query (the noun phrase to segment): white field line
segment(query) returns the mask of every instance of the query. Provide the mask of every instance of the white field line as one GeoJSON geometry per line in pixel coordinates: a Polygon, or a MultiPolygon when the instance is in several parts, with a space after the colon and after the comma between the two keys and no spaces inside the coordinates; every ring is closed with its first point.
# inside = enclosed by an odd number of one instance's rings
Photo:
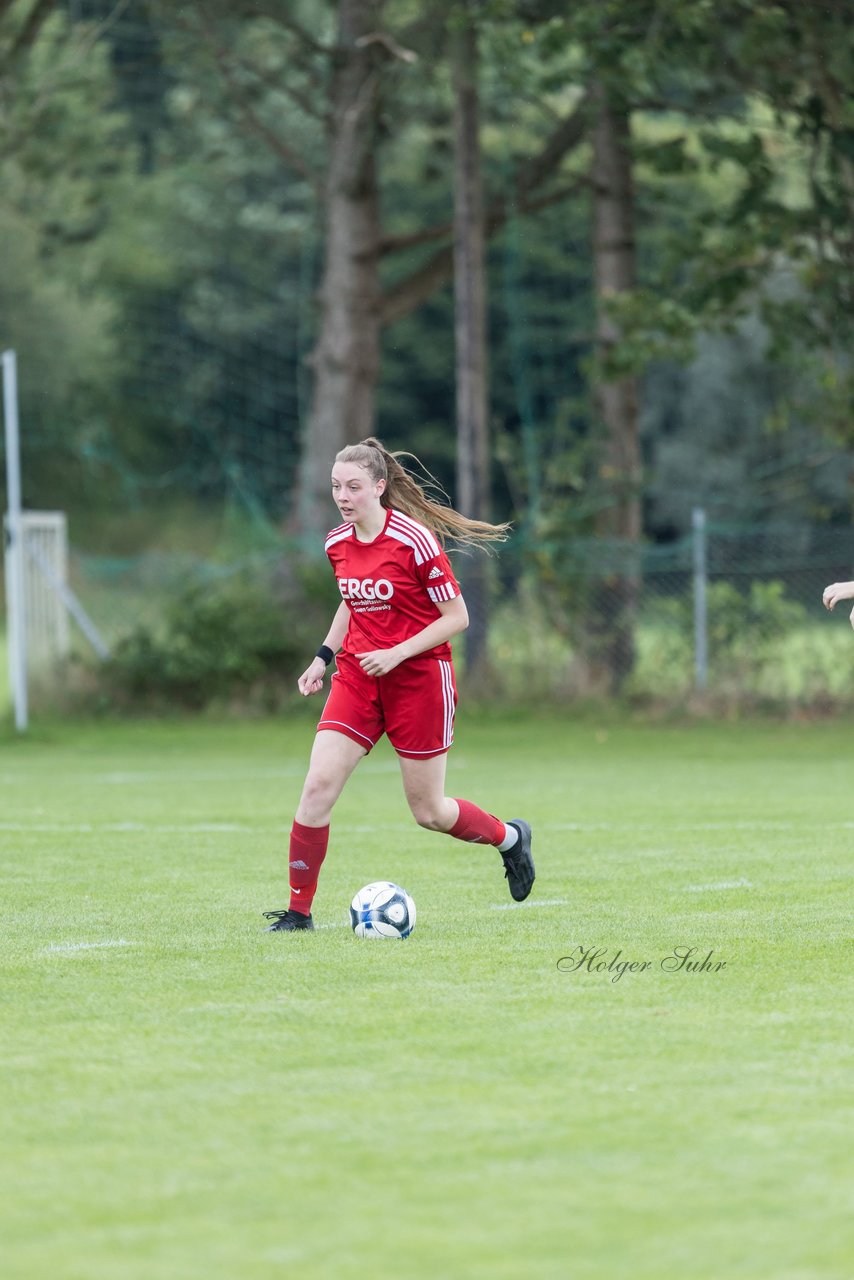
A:
{"type": "Polygon", "coordinates": [[[639,832],[686,831],[712,832],[743,831],[774,832],[799,831],[805,827],[829,829],[854,829],[854,823],[833,821],[818,823],[805,818],[804,822],[782,821],[744,821],[688,822],[663,820],[658,823],[613,822],[557,823],[540,824],[538,829],[547,831],[604,832],[639,832]]]}
{"type": "MultiPolygon", "coordinates": [[[[196,771],[184,772],[177,770],[127,770],[103,772],[75,771],[63,771],[58,777],[64,781],[93,783],[97,785],[122,785],[127,783],[174,782],[179,784],[199,782],[270,780],[305,776],[306,765],[295,765],[246,770],[196,771]]],[[[23,769],[20,774],[8,773],[0,774],[0,786],[15,786],[28,779],[31,775],[23,769]]]]}
{"type": "MultiPolygon", "coordinates": [[[[54,944],[44,949],[42,954],[72,953],[88,950],[131,947],[139,944],[125,939],[94,942],[73,942],[61,944],[54,944]]],[[[524,910],[570,905],[567,898],[554,898],[550,899],[530,898],[523,902],[506,902],[489,904],[486,910],[493,911],[524,910]]],[[[731,880],[699,885],[686,885],[683,891],[695,893],[721,891],[755,887],[746,879],[731,880]]],[[[314,931],[350,928],[349,921],[317,923],[314,931]]]]}
{"type": "MultiPolygon", "coordinates": [[[[171,769],[119,770],[102,772],[64,771],[61,776],[64,780],[76,781],[81,780],[101,786],[123,785],[141,783],[174,783],[181,785],[192,783],[246,781],[263,781],[305,777],[308,757],[303,763],[267,767],[223,770],[196,770],[184,771],[171,769]]],[[[363,772],[378,773],[399,773],[399,766],[396,761],[377,760],[367,762],[363,768],[363,772]]],[[[30,775],[23,770],[20,774],[4,773],[0,775],[0,786],[15,786],[30,775]]]]}
{"type": "MultiPolygon", "coordinates": [[[[164,824],[137,822],[103,823],[76,823],[0,822],[0,832],[18,833],[91,834],[98,832],[119,834],[127,833],[206,834],[277,834],[288,833],[292,827],[288,824],[260,826],[238,823],[208,823],[164,824]]],[[[404,823],[376,825],[364,824],[348,824],[347,830],[359,834],[395,831],[413,831],[414,823],[404,823]]]]}
{"type": "Polygon", "coordinates": [[[133,941],[122,939],[93,942],[76,942],[61,944],[53,944],[45,949],[45,953],[58,953],[77,952],[87,950],[129,947],[136,945],[133,941]]]}
{"type": "Polygon", "coordinates": [[[305,773],[305,766],[297,765],[247,770],[221,771],[210,771],[126,770],[78,775],[98,785],[123,785],[132,783],[165,782],[176,782],[180,784],[194,782],[267,780],[288,777],[298,777],[305,773]]]}
{"type": "MultiPolygon", "coordinates": [[[[290,832],[290,823],[263,826],[240,823],[207,823],[165,824],[138,822],[80,823],[0,821],[0,832],[21,833],[78,833],[111,832],[190,834],[253,834],[290,832]]],[[[643,824],[631,823],[541,823],[535,828],[541,833],[568,831],[582,833],[604,832],[641,834],[652,832],[659,834],[666,833],[718,831],[723,832],[745,831],[768,832],[799,831],[808,826],[810,830],[854,830],[854,822],[837,822],[805,823],[787,822],[675,823],[643,824]]],[[[412,832],[416,830],[414,821],[382,824],[356,823],[347,824],[347,831],[363,834],[390,832],[412,832]]]]}
{"type": "Polygon", "coordinates": [[[743,888],[753,888],[753,884],[747,879],[742,878],[737,880],[714,882],[716,883],[686,885],[683,891],[694,893],[733,890],[743,888]]]}
{"type": "MultiPolygon", "coordinates": [[[[123,939],[94,942],[74,942],[59,944],[53,944],[44,949],[42,954],[74,953],[87,950],[131,947],[139,944],[123,939]]],[[[515,902],[495,904],[489,904],[488,910],[515,910],[568,905],[568,899],[529,899],[524,902],[515,902]]],[[[345,929],[351,927],[348,921],[319,923],[315,925],[315,931],[335,929],[345,929]]]]}
{"type": "Polygon", "coordinates": [[[514,902],[495,904],[490,904],[490,910],[513,910],[568,905],[568,900],[563,898],[558,899],[531,899],[521,902],[514,902]]]}
{"type": "Polygon", "coordinates": [[[230,823],[158,824],[129,822],[96,824],[92,823],[66,824],[60,823],[44,823],[0,822],[0,831],[15,833],[91,834],[97,832],[120,833],[149,833],[192,834],[196,833],[245,834],[265,832],[283,832],[291,829],[285,826],[262,828],[242,824],[230,823]]]}
{"type": "MultiPolygon", "coordinates": [[[[514,902],[494,904],[489,904],[488,910],[492,911],[517,910],[528,910],[540,907],[548,907],[568,905],[568,900],[563,898],[557,899],[536,899],[530,898],[523,902],[514,902]]],[[[315,924],[315,930],[350,928],[349,921],[315,924]]],[[[482,910],[477,914],[483,914],[482,910]]]]}
{"type": "MultiPolygon", "coordinates": [[[[535,908],[568,905],[568,900],[563,898],[557,899],[538,899],[530,898],[525,901],[494,904],[490,904],[488,909],[492,911],[502,910],[523,910],[535,908]]],[[[339,923],[315,924],[315,930],[326,929],[346,928],[351,927],[347,921],[339,923]]]]}

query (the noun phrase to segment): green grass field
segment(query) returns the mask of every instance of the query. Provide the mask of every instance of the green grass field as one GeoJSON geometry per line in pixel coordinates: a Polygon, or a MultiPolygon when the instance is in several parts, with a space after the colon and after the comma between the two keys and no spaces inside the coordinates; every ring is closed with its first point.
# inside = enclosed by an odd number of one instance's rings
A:
{"type": "Polygon", "coordinates": [[[854,1259],[851,1171],[852,1096],[851,865],[854,726],[842,723],[673,727],[513,717],[463,721],[450,762],[451,789],[505,815],[531,817],[539,878],[528,903],[512,906],[495,853],[418,830],[407,817],[392,753],[381,747],[355,776],[338,809],[311,936],[265,935],[261,910],[286,905],[286,837],[311,739],[311,722],[37,727],[25,741],[0,740],[3,954],[1,1247],[3,1280],[252,1280],[291,1273],[317,1280],[376,1277],[753,1280],[850,1280],[854,1259]],[[358,942],[344,923],[352,892],[373,878],[399,879],[417,899],[418,926],[408,942],[358,942]],[[650,962],[643,972],[561,970],[557,962],[582,948],[603,948],[603,960],[650,962]],[[726,968],[666,973],[660,963],[679,946],[726,968]]]}

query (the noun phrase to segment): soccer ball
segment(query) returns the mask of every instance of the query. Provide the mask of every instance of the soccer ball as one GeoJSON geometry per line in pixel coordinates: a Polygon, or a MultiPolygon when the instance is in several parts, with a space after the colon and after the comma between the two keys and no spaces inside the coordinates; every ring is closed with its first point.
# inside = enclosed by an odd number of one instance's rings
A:
{"type": "Polygon", "coordinates": [[[416,918],[416,908],[412,897],[400,886],[388,881],[379,881],[367,885],[354,896],[350,908],[350,917],[352,929],[357,936],[363,938],[406,938],[414,929],[416,918]]]}

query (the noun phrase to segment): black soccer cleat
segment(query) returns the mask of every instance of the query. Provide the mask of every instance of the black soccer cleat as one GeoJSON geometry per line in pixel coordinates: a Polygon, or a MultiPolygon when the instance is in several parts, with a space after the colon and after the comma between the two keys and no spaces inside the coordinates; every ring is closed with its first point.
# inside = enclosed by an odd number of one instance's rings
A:
{"type": "Polygon", "coordinates": [[[510,820],[506,825],[515,828],[519,835],[519,839],[511,849],[501,855],[505,866],[505,875],[511,895],[515,901],[524,901],[530,893],[535,879],[535,869],[531,854],[531,843],[532,835],[530,825],[522,819],[510,820]]]}
{"type": "Polygon", "coordinates": [[[264,912],[265,918],[276,921],[269,926],[266,931],[314,931],[314,926],[311,914],[305,915],[289,909],[287,910],[277,910],[264,912]]]}

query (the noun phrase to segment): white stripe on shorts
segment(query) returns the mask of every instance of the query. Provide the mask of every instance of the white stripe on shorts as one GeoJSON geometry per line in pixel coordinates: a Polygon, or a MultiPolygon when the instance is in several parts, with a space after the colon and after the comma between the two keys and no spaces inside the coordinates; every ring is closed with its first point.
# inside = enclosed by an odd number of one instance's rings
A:
{"type": "Polygon", "coordinates": [[[440,669],[442,684],[444,711],[443,738],[443,748],[450,747],[453,741],[454,715],[455,711],[452,669],[450,661],[440,659],[438,663],[440,669]]]}
{"type": "Polygon", "coordinates": [[[338,731],[338,726],[356,735],[372,747],[376,745],[374,741],[359,731],[343,722],[332,720],[320,719],[316,730],[329,729],[333,731],[338,731]]]}

